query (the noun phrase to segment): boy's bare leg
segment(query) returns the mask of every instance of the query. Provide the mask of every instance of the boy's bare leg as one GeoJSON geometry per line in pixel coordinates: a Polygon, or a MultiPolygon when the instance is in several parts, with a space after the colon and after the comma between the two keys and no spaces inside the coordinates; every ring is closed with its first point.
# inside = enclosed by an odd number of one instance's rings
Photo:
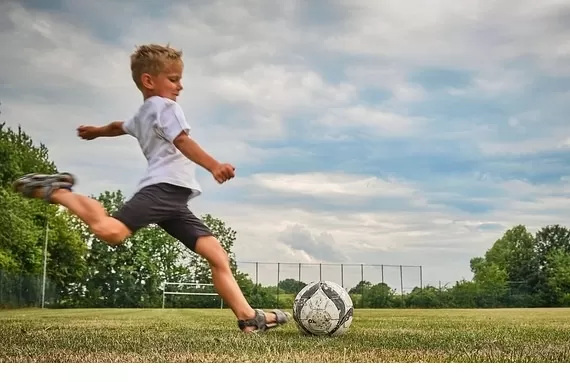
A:
{"type": "MultiPolygon", "coordinates": [[[[231,271],[227,254],[214,236],[203,236],[198,239],[196,244],[195,251],[209,262],[211,268],[213,284],[219,294],[230,307],[238,320],[243,320],[250,319],[255,316],[255,311],[249,304],[245,298],[231,271]]],[[[278,317],[273,313],[266,313],[266,321],[268,324],[275,323],[278,317]]],[[[254,330],[254,328],[249,328],[248,330],[254,330]]]]}
{"type": "MultiPolygon", "coordinates": [[[[111,245],[115,245],[121,242],[131,234],[130,230],[120,221],[109,216],[101,203],[94,199],[78,194],[72,192],[66,189],[60,189],[53,191],[50,200],[51,202],[65,207],[85,223],[95,236],[111,245]]],[[[36,189],[36,197],[41,198],[43,197],[42,189],[36,189]]]]}

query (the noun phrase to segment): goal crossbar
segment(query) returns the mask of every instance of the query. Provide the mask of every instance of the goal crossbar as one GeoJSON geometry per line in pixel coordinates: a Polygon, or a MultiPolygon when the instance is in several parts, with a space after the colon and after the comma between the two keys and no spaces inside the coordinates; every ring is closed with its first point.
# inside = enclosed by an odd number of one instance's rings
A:
{"type": "MultiPolygon", "coordinates": [[[[197,288],[204,287],[213,287],[213,284],[205,283],[196,283],[174,282],[165,282],[164,284],[163,295],[162,308],[165,309],[165,303],[166,295],[191,295],[214,296],[219,296],[219,294],[215,292],[187,292],[167,291],[167,286],[169,285],[188,286],[192,286],[197,288]]],[[[220,296],[220,309],[223,309],[223,300],[220,296]]]]}

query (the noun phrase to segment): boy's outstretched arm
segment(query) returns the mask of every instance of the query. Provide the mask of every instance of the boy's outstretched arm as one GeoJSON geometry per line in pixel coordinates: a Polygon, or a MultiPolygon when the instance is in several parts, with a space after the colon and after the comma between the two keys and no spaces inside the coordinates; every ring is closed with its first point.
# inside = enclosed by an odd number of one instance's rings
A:
{"type": "Polygon", "coordinates": [[[235,175],[235,168],[229,164],[223,164],[217,161],[200,147],[198,143],[191,138],[184,132],[178,135],[173,141],[173,143],[178,149],[184,155],[189,159],[202,167],[211,173],[218,183],[222,183],[234,177],[235,175]]]}
{"type": "Polygon", "coordinates": [[[77,128],[78,136],[86,140],[91,140],[100,137],[111,137],[120,136],[126,134],[125,130],[123,128],[123,121],[115,121],[101,127],[83,125],[77,128]]]}

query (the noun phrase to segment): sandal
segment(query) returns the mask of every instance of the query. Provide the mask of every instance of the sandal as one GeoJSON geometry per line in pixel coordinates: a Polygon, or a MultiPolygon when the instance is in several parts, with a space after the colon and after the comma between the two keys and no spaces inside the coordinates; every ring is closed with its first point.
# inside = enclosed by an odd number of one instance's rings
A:
{"type": "Polygon", "coordinates": [[[39,198],[35,193],[39,188],[43,188],[43,198],[46,202],[51,203],[51,196],[54,191],[58,189],[67,189],[71,191],[72,187],[75,183],[75,179],[72,174],[64,172],[51,175],[33,173],[22,176],[13,183],[13,190],[28,198],[39,198]]]}
{"type": "Polygon", "coordinates": [[[255,326],[253,327],[257,328],[252,332],[264,332],[266,331],[288,323],[291,317],[290,313],[275,309],[270,312],[276,314],[276,322],[270,323],[266,323],[266,315],[264,311],[260,309],[255,309],[255,315],[253,318],[245,320],[238,320],[238,327],[243,331],[247,327],[255,326]]]}

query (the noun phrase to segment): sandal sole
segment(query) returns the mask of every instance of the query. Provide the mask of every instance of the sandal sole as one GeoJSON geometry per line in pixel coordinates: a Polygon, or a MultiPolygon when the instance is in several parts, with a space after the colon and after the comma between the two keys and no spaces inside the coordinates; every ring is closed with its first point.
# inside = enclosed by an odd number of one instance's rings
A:
{"type": "Polygon", "coordinates": [[[76,182],[75,178],[72,174],[65,172],[50,175],[35,173],[25,175],[13,182],[12,186],[13,190],[29,198],[33,198],[29,195],[30,189],[34,189],[38,187],[49,187],[48,185],[66,184],[72,187],[76,182]]]}

